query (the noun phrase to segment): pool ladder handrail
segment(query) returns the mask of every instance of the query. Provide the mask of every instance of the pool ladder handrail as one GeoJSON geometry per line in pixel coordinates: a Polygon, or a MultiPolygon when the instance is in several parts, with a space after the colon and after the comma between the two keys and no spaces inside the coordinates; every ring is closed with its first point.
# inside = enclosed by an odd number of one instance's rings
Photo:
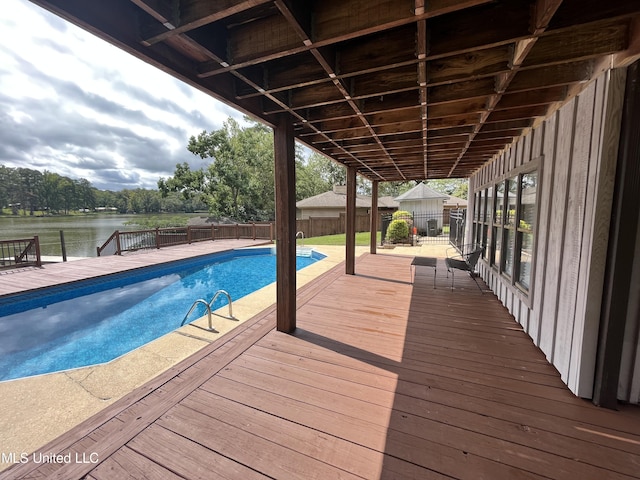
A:
{"type": "Polygon", "coordinates": [[[227,291],[220,289],[213,295],[212,299],[208,302],[202,299],[195,300],[190,309],[181,322],[181,326],[185,326],[184,325],[189,316],[197,306],[199,304],[205,305],[207,311],[208,323],[208,330],[195,324],[191,326],[204,329],[212,332],[216,332],[212,325],[212,315],[214,315],[231,320],[239,320],[233,316],[232,305],[232,300],[230,295],[227,291]],[[228,301],[229,312],[228,316],[222,315],[212,312],[212,308],[219,295],[225,295],[228,301]]]}

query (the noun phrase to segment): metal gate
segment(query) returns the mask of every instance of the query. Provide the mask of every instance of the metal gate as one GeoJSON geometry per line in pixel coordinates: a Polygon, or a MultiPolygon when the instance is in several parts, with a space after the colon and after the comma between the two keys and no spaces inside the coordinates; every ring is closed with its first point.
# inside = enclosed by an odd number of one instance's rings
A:
{"type": "Polygon", "coordinates": [[[391,214],[383,215],[381,228],[383,244],[411,244],[415,245],[430,244],[448,244],[450,236],[449,230],[450,226],[445,223],[443,213],[434,213],[414,212],[406,216],[396,216],[394,219],[391,214]],[[390,224],[392,220],[403,220],[408,224],[409,230],[409,237],[400,239],[391,239],[387,233],[390,224]]]}
{"type": "Polygon", "coordinates": [[[464,243],[466,220],[466,209],[459,209],[450,211],[449,232],[449,243],[461,251],[464,243]]]}

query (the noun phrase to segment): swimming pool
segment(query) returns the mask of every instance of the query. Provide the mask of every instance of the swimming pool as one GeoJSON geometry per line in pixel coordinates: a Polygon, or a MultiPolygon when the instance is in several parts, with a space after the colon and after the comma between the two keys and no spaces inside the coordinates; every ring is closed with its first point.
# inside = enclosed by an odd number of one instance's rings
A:
{"type": "MultiPolygon", "coordinates": [[[[108,362],[178,328],[184,316],[196,299],[210,300],[217,290],[225,289],[234,301],[275,281],[275,256],[272,248],[258,248],[225,252],[136,270],[72,284],[0,299],[0,380],[14,379],[108,362]]],[[[324,257],[315,251],[311,257],[297,257],[297,270],[303,268],[324,257]]],[[[192,321],[206,313],[203,306],[191,314],[188,321],[192,321]]],[[[226,298],[221,296],[212,309],[226,305],[226,298]]]]}

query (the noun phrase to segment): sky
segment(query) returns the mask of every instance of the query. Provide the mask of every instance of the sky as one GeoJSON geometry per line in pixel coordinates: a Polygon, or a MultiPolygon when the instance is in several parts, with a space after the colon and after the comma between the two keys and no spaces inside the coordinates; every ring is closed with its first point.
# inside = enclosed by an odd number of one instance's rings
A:
{"type": "Polygon", "coordinates": [[[158,178],[171,176],[177,163],[188,162],[192,168],[199,168],[208,163],[186,150],[189,136],[220,128],[228,117],[242,120],[242,114],[198,90],[143,62],[26,0],[3,0],[0,12],[0,165],[45,170],[75,179],[86,178],[94,187],[104,190],[157,188],[158,178]]]}

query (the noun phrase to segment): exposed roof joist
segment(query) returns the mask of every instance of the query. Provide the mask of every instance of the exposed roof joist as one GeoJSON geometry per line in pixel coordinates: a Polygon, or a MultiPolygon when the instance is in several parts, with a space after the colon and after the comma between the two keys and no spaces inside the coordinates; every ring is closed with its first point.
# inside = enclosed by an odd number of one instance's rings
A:
{"type": "Polygon", "coordinates": [[[576,93],[602,70],[612,65],[623,65],[640,56],[640,3],[636,0],[522,0],[307,0],[111,0],[107,2],[87,2],[80,0],[32,0],[124,49],[253,116],[273,125],[275,115],[291,115],[298,140],[346,165],[352,165],[366,178],[384,181],[468,176],[576,93]]]}

